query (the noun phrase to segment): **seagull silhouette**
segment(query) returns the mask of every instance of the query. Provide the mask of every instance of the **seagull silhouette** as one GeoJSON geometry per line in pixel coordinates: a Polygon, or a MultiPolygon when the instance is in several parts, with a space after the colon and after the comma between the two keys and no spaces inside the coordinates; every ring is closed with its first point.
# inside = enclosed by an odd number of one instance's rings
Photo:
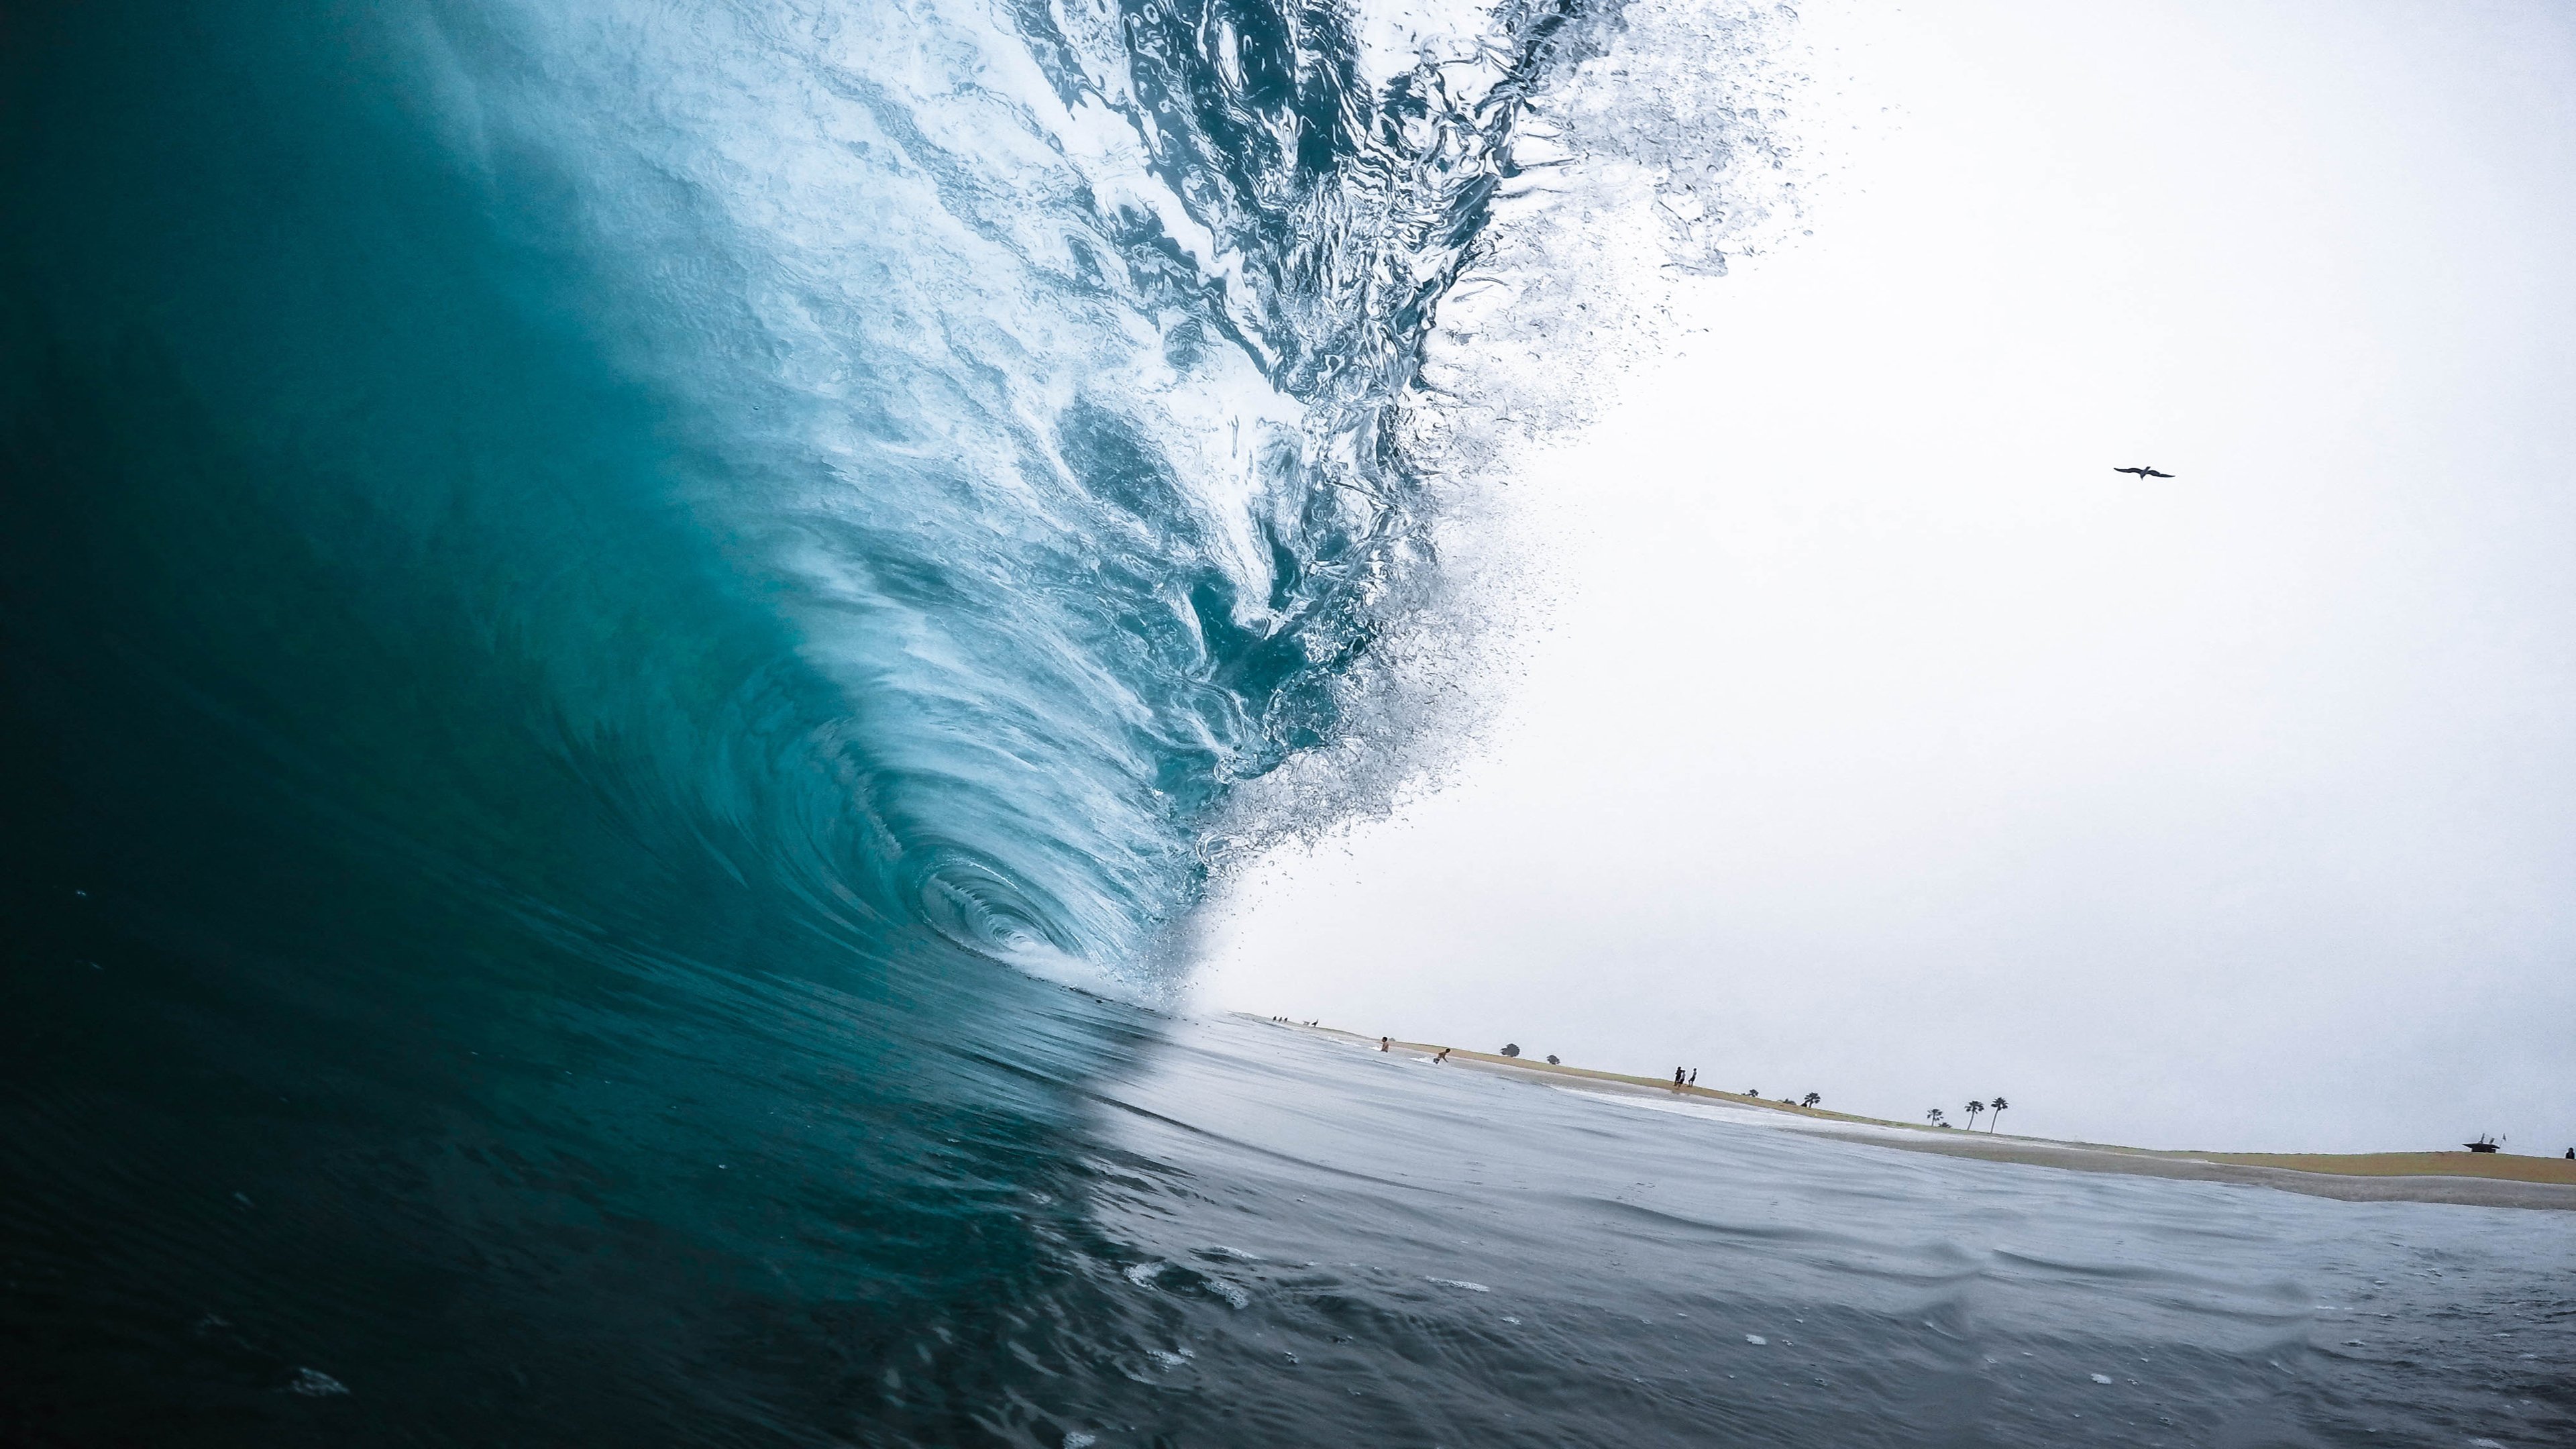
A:
{"type": "Polygon", "coordinates": [[[2154,478],[2171,478],[2175,476],[2158,470],[2152,467],[2126,467],[2113,469],[2115,472],[2135,475],[2141,479],[2154,478]]]}

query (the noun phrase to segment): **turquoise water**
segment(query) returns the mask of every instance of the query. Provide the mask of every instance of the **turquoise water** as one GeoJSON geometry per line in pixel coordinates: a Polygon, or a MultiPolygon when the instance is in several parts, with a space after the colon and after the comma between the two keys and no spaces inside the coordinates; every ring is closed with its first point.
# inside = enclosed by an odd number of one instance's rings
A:
{"type": "Polygon", "coordinates": [[[1331,7],[357,3],[96,3],[0,22],[0,1084],[0,1439],[20,1443],[1282,1443],[1480,1433],[1506,1441],[2063,1442],[2083,1399],[1981,1362],[2027,1351],[2051,1373],[2200,1336],[2153,1392],[2189,1442],[2336,1442],[2374,1427],[2544,1443],[2567,1398],[2500,1345],[2458,1337],[2424,1371],[2314,1348],[2267,1368],[2344,1287],[2315,1235],[2395,1223],[2350,1251],[2398,1283],[2433,1251],[2476,1281],[2460,1309],[2565,1350],[2564,1254],[2534,1218],[2253,1201],[2174,1185],[2101,1186],[1648,1122],[1555,1097],[1486,1117],[1463,1080],[1158,1014],[1185,921],[1251,779],[1389,734],[1387,643],[1441,587],[1436,492],[1406,447],[1429,311],[1474,256],[1522,103],[1616,24],[1616,10],[1509,9],[1489,18],[1481,63],[1384,69],[1331,7]],[[2030,1266],[1999,1269],[1944,1236],[1951,1194],[2022,1222],[2030,1266]],[[1808,1350],[1827,1392],[1729,1367],[1744,1331],[1808,1350]]]}

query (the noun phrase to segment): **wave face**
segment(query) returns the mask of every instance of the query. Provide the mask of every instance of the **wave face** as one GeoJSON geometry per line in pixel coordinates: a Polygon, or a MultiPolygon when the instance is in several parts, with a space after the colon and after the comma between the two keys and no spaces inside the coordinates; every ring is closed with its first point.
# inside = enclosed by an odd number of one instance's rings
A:
{"type": "MultiPolygon", "coordinates": [[[[1430,572],[1421,485],[1396,439],[1433,307],[1464,262],[1506,161],[1508,128],[1560,15],[1479,16],[1473,59],[1376,80],[1337,11],[737,6],[675,22],[648,5],[567,6],[415,5],[194,16],[166,55],[98,55],[66,26],[27,89],[20,214],[45,218],[14,246],[13,438],[29,493],[163,489],[153,545],[188,528],[269,529],[314,575],[303,582],[389,675],[438,679],[395,723],[368,720],[365,773],[400,747],[406,774],[456,767],[432,794],[516,795],[518,762],[460,758],[508,730],[612,798],[617,834],[664,833],[734,877],[792,885],[821,916],[935,930],[974,951],[1127,972],[1203,871],[1197,838],[1231,786],[1349,732],[1354,668],[1430,572]],[[457,748],[420,738],[434,716],[457,748]]],[[[293,641],[326,678],[240,699],[293,667],[271,617],[294,587],[276,575],[219,574],[203,550],[128,567],[193,587],[180,608],[245,678],[205,688],[291,752],[371,707],[307,692],[358,692],[336,638],[293,641]]],[[[411,838],[428,810],[407,799],[374,811],[411,838]]],[[[470,852],[555,833],[513,819],[470,852]]]]}
{"type": "Polygon", "coordinates": [[[107,0],[9,19],[0,271],[0,892],[10,924],[0,1016],[0,1234],[12,1295],[0,1302],[0,1438],[271,1442],[338,1431],[299,1415],[345,1398],[433,1440],[533,1422],[565,1442],[969,1437],[1015,1362],[999,1348],[1089,1194],[1082,1084],[1144,1051],[1150,1018],[1037,977],[1150,994],[1234,791],[1304,753],[1370,739],[1384,644],[1439,586],[1434,495],[1404,444],[1432,312],[1477,245],[1520,106],[1569,44],[1555,9],[1468,13],[1433,60],[1327,6],[1208,3],[722,5],[107,0]]]}

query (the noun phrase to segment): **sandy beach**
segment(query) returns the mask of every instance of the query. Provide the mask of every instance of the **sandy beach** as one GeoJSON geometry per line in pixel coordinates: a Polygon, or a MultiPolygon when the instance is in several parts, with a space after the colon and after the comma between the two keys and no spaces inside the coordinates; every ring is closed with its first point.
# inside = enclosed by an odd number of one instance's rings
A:
{"type": "MultiPolygon", "coordinates": [[[[1675,1110],[1742,1114],[1748,1122],[1871,1146],[2072,1170],[2236,1183],[2351,1201],[2398,1201],[2576,1211],[2576,1160],[2460,1150],[2342,1154],[2168,1151],[2036,1138],[1874,1119],[1692,1086],[1677,1093],[1668,1079],[1636,1076],[1450,1047],[1448,1063],[1589,1093],[1626,1097],[1675,1110]]],[[[1375,1049],[1378,1038],[1326,1027],[1284,1023],[1312,1033],[1375,1049]]],[[[1394,1041],[1391,1049],[1427,1057],[1442,1050],[1441,1044],[1394,1041]]]]}

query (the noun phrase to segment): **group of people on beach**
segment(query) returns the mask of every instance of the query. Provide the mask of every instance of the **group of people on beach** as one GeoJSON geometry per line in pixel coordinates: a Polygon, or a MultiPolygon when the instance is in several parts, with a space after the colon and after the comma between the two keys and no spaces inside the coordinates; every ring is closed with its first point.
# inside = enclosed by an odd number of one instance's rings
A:
{"type": "MultiPolygon", "coordinates": [[[[1680,1095],[1697,1087],[1697,1069],[1677,1066],[1672,1073],[1671,1090],[1680,1095]]],[[[1435,1064],[1446,1063],[1452,1048],[1442,1047],[1429,1059],[1435,1064]]],[[[1392,1037],[1381,1035],[1378,1050],[1383,1053],[1392,1052],[1392,1037]]],[[[1802,1105],[1813,1108],[1819,1099],[1815,1094],[1810,1094],[1802,1105]]],[[[2565,1154],[2567,1160],[2576,1161],[2576,1148],[2569,1148],[2565,1154]]],[[[2004,1107],[2005,1102],[1998,1096],[1991,1106],[1998,1110],[2004,1107]]],[[[1971,1104],[1972,1112],[1986,1109],[1986,1103],[1971,1104]]],[[[1557,1064],[1557,1058],[1551,1055],[1547,1059],[1551,1065],[1557,1064]]],[[[1758,1097],[1758,1091],[1749,1091],[1744,1095],[1758,1097]]],[[[1937,1112],[1935,1118],[1937,1125],[1948,1126],[1947,1122],[1938,1122],[1937,1112]]],[[[1507,1048],[1506,1055],[1518,1055],[1507,1048]]],[[[1288,1018],[1273,1018],[1274,1021],[1286,1021],[1288,1018]]],[[[1782,1098],[1787,1103],[1792,1099],[1782,1098]]]]}
{"type": "MultiPolygon", "coordinates": [[[[1675,1067],[1672,1088],[1676,1094],[1695,1087],[1697,1080],[1696,1068],[1675,1067]]],[[[1431,1060],[1435,1064],[1446,1063],[1452,1048],[1444,1047],[1438,1050],[1431,1060]]],[[[1391,1037],[1381,1035],[1378,1051],[1391,1053],[1392,1043],[1391,1037]]],[[[1558,1065],[1558,1059],[1551,1054],[1547,1059],[1550,1065],[1558,1065]]],[[[1517,1055],[1515,1051],[1506,1055],[1517,1055]]]]}

